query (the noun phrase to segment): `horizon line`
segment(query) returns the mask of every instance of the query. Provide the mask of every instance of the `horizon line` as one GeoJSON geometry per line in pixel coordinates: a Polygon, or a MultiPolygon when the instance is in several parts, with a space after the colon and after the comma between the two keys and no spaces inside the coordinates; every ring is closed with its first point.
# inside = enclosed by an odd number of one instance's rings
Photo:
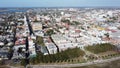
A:
{"type": "Polygon", "coordinates": [[[20,6],[16,7],[12,6],[10,7],[0,7],[1,8],[120,8],[120,6],[39,6],[41,7],[37,6],[33,6],[35,7],[29,6],[23,6],[25,7],[20,6]]]}

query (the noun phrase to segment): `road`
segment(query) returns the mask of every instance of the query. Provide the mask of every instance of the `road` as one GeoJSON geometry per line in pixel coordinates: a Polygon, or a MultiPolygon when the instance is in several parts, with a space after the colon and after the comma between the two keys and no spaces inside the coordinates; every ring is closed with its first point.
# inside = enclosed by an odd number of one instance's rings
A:
{"type": "Polygon", "coordinates": [[[67,68],[71,67],[75,67],[86,66],[90,65],[103,63],[108,62],[114,61],[120,59],[120,57],[116,57],[114,58],[103,60],[97,60],[90,62],[83,63],[71,64],[65,64],[59,65],[61,64],[57,65],[58,64],[50,65],[31,65],[32,68],[60,68],[69,67],[67,68]]]}

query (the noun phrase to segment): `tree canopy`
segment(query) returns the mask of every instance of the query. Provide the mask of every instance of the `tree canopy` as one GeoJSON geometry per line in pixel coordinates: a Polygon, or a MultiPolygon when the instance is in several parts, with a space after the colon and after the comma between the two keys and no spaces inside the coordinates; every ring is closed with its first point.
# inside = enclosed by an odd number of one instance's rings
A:
{"type": "Polygon", "coordinates": [[[54,32],[52,29],[51,29],[50,29],[45,33],[50,36],[55,33],[54,32]]]}
{"type": "Polygon", "coordinates": [[[44,42],[43,37],[37,36],[36,41],[37,44],[40,45],[45,45],[44,42]]]}
{"type": "Polygon", "coordinates": [[[91,46],[89,46],[85,47],[85,49],[96,54],[104,52],[111,51],[115,50],[117,48],[113,45],[108,43],[103,43],[105,44],[98,44],[91,46]]]}
{"type": "Polygon", "coordinates": [[[76,58],[80,56],[83,56],[85,54],[84,51],[83,51],[79,48],[76,48],[72,49],[68,49],[64,51],[60,52],[56,54],[43,55],[42,53],[37,54],[37,56],[31,59],[31,63],[35,64],[38,63],[42,62],[43,63],[54,62],[59,61],[57,62],[62,61],[63,61],[71,59],[76,58]]]}

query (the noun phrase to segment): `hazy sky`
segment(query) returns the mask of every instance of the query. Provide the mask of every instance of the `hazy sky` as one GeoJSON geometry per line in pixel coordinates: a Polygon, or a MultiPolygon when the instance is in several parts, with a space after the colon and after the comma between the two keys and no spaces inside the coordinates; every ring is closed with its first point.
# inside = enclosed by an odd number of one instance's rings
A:
{"type": "Polygon", "coordinates": [[[77,7],[92,6],[118,6],[119,8],[120,4],[120,0],[0,0],[0,7],[77,7]]]}

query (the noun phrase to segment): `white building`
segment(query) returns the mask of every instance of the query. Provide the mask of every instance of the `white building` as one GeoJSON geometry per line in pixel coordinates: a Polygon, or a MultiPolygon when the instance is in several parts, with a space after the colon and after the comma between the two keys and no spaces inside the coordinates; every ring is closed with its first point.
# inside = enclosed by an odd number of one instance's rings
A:
{"type": "Polygon", "coordinates": [[[45,45],[47,48],[50,54],[56,54],[57,52],[57,47],[52,43],[45,43],[45,45]]]}
{"type": "Polygon", "coordinates": [[[68,39],[62,35],[60,34],[56,34],[51,36],[55,44],[58,46],[59,50],[59,51],[63,51],[69,48],[73,48],[77,47],[76,43],[73,43],[68,39]]]}

